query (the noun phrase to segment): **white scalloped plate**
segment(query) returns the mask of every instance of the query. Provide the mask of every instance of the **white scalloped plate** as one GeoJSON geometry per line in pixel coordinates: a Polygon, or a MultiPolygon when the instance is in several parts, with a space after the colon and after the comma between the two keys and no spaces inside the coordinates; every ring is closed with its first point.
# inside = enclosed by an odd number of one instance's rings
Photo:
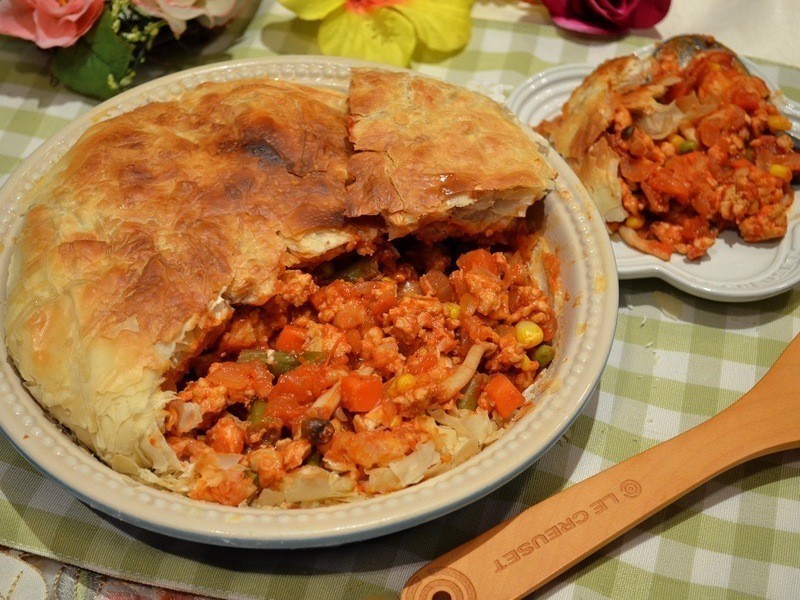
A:
{"type": "MultiPolygon", "coordinates": [[[[691,261],[675,253],[668,262],[640,252],[627,245],[617,236],[612,236],[612,244],[620,279],[659,278],[692,295],[717,301],[742,302],[767,298],[782,293],[800,282],[800,207],[796,201],[791,209],[787,234],[781,240],[754,244],[744,243],[735,231],[723,232],[704,258],[698,261],[691,261]]],[[[582,64],[568,64],[545,70],[527,79],[510,94],[507,105],[523,122],[535,126],[543,120],[557,115],[572,92],[593,70],[593,66],[582,64]]],[[[800,139],[800,106],[779,94],[777,101],[779,108],[792,121],[792,133],[800,139]]],[[[778,89],[753,62],[743,59],[749,70],[763,79],[772,90],[778,89]]],[[[650,51],[649,47],[636,52],[643,55],[650,51]]]]}
{"type": "MultiPolygon", "coordinates": [[[[564,288],[570,295],[560,316],[561,354],[531,393],[538,404],[497,442],[458,467],[415,486],[387,495],[335,506],[295,510],[228,507],[201,502],[143,485],[108,468],[54,425],[24,388],[6,355],[0,369],[0,427],[20,452],[42,471],[92,507],[134,525],[179,538],[220,545],[263,548],[297,548],[334,545],[373,537],[416,525],[455,510],[492,491],[528,467],[558,439],[578,415],[598,381],[612,344],[618,304],[618,285],[613,255],[601,218],[580,182],[559,156],[534,134],[541,143],[548,162],[559,172],[558,189],[545,200],[545,236],[561,257],[564,288]]],[[[140,86],[98,106],[37,149],[12,176],[0,192],[0,230],[4,244],[0,259],[0,280],[6,281],[10,256],[21,220],[17,207],[22,196],[68,149],[90,124],[152,101],[167,100],[206,81],[219,81],[258,76],[347,90],[351,66],[368,64],[355,61],[312,57],[282,57],[221,63],[178,73],[140,86]]],[[[5,285],[1,286],[0,302],[5,303],[5,285]]]]}

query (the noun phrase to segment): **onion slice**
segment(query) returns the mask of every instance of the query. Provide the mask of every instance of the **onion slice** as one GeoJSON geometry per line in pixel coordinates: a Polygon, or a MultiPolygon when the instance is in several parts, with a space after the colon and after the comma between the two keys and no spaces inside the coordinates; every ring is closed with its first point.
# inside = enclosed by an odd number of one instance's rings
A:
{"type": "Polygon", "coordinates": [[[439,396],[443,399],[450,399],[466,386],[475,374],[480,364],[482,358],[487,349],[486,344],[475,344],[469,350],[463,362],[455,368],[449,377],[440,385],[439,392],[439,396]]]}

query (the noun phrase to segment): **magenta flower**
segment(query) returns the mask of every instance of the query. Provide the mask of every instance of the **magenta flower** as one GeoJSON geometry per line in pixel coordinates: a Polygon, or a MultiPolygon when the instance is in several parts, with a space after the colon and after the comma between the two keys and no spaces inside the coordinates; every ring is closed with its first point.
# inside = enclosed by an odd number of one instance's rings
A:
{"type": "Polygon", "coordinates": [[[623,33],[630,29],[645,29],[653,26],[664,18],[670,8],[670,0],[542,0],[554,23],[562,28],[581,33],[602,35],[623,33]]]}

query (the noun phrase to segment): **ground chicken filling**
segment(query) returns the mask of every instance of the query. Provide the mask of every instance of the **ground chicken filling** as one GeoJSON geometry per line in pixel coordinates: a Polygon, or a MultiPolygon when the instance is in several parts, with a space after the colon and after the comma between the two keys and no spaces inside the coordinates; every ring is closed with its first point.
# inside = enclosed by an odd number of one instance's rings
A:
{"type": "MultiPolygon", "coordinates": [[[[461,462],[494,440],[505,426],[530,406],[521,393],[554,358],[555,313],[551,300],[530,275],[529,237],[519,234],[514,247],[462,248],[442,245],[383,245],[370,257],[343,257],[309,272],[288,269],[281,278],[277,295],[263,306],[241,308],[211,348],[196,359],[167,409],[166,432],[169,444],[194,473],[190,497],[230,505],[300,506],[332,502],[401,489],[461,462]]],[[[557,262],[547,254],[542,281],[557,279],[557,262]]]]}
{"type": "Polygon", "coordinates": [[[715,242],[719,232],[726,229],[736,229],[746,242],[759,242],[783,237],[787,229],[787,213],[794,197],[789,183],[800,173],[800,155],[794,150],[792,139],[785,133],[792,125],[770,100],[770,92],[762,80],[745,72],[732,54],[724,51],[711,51],[700,54],[683,69],[675,57],[667,54],[659,62],[659,71],[652,79],[669,85],[651,85],[649,101],[640,94],[647,89],[637,88],[618,95],[611,126],[602,134],[600,142],[608,145],[619,158],[619,178],[626,219],[608,223],[632,247],[667,261],[674,251],[692,259],[701,258],[715,242]]]}

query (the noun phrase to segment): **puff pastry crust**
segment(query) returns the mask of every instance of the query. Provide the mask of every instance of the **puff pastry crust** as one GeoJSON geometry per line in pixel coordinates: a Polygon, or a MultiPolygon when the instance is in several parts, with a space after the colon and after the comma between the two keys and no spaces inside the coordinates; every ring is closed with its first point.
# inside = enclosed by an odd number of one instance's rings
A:
{"type": "Polygon", "coordinates": [[[164,406],[176,396],[169,383],[231,317],[236,305],[261,305],[276,293],[276,281],[285,268],[310,266],[356,248],[369,253],[377,236],[386,234],[366,220],[349,217],[382,214],[392,236],[443,220],[442,232],[453,228],[470,231],[488,219],[500,226],[549,190],[551,173],[517,123],[483,97],[440,84],[363,70],[354,77],[350,134],[358,152],[354,155],[349,137],[346,94],[265,79],[204,84],[173,101],[149,104],[93,125],[31,192],[26,200],[27,211],[10,267],[5,323],[7,348],[29,390],[51,414],[114,469],[179,491],[188,474],[163,437],[164,406]],[[495,220],[492,206],[509,201],[516,206],[495,220]],[[386,197],[372,193],[390,183],[399,193],[386,197]],[[391,159],[393,167],[382,178],[372,176],[391,159]],[[467,207],[448,201],[464,195],[467,207]],[[411,94],[391,101],[400,88],[411,94]]]}
{"type": "Polygon", "coordinates": [[[407,73],[354,68],[350,91],[350,136],[356,151],[350,160],[350,170],[356,182],[348,188],[347,216],[381,215],[391,236],[398,237],[412,232],[428,238],[441,238],[450,235],[475,235],[503,229],[552,187],[553,171],[542,159],[536,143],[504,108],[489,98],[448,83],[407,73]]]}

